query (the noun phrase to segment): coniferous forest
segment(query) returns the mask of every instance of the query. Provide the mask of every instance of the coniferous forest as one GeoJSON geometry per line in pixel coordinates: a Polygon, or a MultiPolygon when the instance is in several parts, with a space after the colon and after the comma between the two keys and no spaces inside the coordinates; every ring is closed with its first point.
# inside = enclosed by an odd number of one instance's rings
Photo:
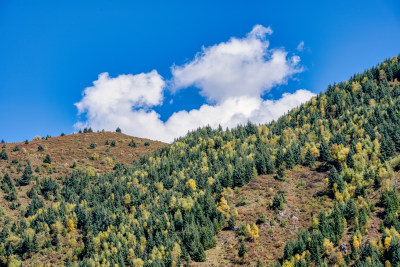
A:
{"type": "MultiPolygon", "coordinates": [[[[181,266],[207,261],[206,251],[216,246],[218,233],[228,230],[235,231],[238,245],[237,258],[244,259],[248,253],[248,244],[256,242],[262,230],[257,225],[269,219],[261,216],[258,221],[241,228],[236,222],[238,213],[227,192],[244,186],[257,176],[270,175],[279,182],[285,180],[286,173],[298,165],[324,173],[325,189],[320,193],[333,203],[331,210],[322,210],[309,219],[311,223],[297,230],[297,238],[282,244],[282,255],[273,262],[266,263],[257,259],[248,259],[241,264],[283,266],[400,266],[400,234],[398,181],[400,168],[400,63],[395,56],[360,74],[356,74],[347,81],[331,85],[325,91],[301,106],[290,111],[276,121],[263,125],[246,124],[230,129],[205,127],[194,131],[166,146],[129,164],[116,161],[113,170],[97,175],[78,169],[57,178],[34,172],[37,167],[27,161],[18,174],[8,172],[6,167],[1,173],[0,185],[5,206],[18,211],[18,216],[10,216],[3,208],[0,213],[0,266],[23,266],[35,263],[43,254],[58,252],[60,256],[52,265],[81,266],[181,266]],[[30,201],[26,207],[18,206],[18,189],[30,186],[27,195],[30,201]],[[379,235],[370,235],[372,221],[379,221],[379,235]]],[[[270,209],[277,213],[285,207],[287,195],[276,193],[271,202],[270,209]]],[[[8,144],[4,143],[0,153],[0,161],[12,162],[11,158],[5,149],[8,144]]],[[[42,164],[52,165],[52,157],[47,153],[42,164]]],[[[137,145],[132,139],[128,146],[135,150],[137,145]]]]}

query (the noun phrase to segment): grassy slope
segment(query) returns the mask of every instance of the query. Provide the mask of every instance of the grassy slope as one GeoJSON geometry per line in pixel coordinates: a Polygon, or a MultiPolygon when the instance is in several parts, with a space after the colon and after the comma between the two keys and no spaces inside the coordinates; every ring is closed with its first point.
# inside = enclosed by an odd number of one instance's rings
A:
{"type": "Polygon", "coordinates": [[[250,264],[255,265],[257,258],[269,263],[274,261],[282,255],[284,246],[287,240],[296,238],[299,229],[303,227],[307,227],[311,226],[311,219],[313,214],[318,214],[319,211],[332,207],[332,201],[324,195],[325,190],[323,181],[327,173],[321,173],[302,166],[297,166],[292,170],[286,170],[286,181],[279,181],[274,178],[274,175],[262,175],[255,178],[248,184],[244,186],[237,191],[232,193],[230,198],[233,205],[237,208],[239,216],[236,220],[236,225],[255,223],[260,216],[264,213],[267,218],[266,222],[258,225],[260,237],[256,242],[246,242],[249,250],[247,262],[243,262],[236,256],[239,248],[239,241],[234,231],[221,231],[217,237],[217,246],[207,252],[207,261],[203,263],[195,263],[195,266],[208,266],[212,265],[216,266],[223,265],[250,264]],[[284,193],[287,201],[284,209],[280,212],[276,212],[269,208],[275,193],[284,193]],[[247,204],[243,206],[237,205],[244,200],[247,204]]]}
{"type": "MultiPolygon", "coordinates": [[[[224,230],[217,234],[217,247],[206,251],[207,258],[206,262],[192,262],[193,266],[234,266],[239,265],[256,266],[258,258],[268,265],[282,257],[285,244],[290,240],[295,240],[301,228],[311,228],[313,215],[317,215],[323,210],[330,210],[333,206],[333,202],[327,195],[327,191],[324,184],[324,179],[329,175],[325,172],[318,172],[315,168],[311,169],[303,166],[297,166],[292,170],[286,170],[286,181],[277,181],[273,175],[262,175],[255,178],[248,184],[244,186],[237,191],[229,193],[232,205],[237,208],[239,216],[236,220],[236,226],[255,223],[263,212],[267,218],[266,222],[258,225],[260,238],[255,242],[246,242],[249,251],[248,258],[244,261],[237,256],[240,243],[235,231],[224,230]],[[282,211],[276,212],[269,208],[275,193],[285,193],[287,203],[282,211]],[[237,204],[244,201],[248,204],[242,206],[237,204]]],[[[378,240],[380,236],[379,227],[382,220],[381,216],[382,208],[378,207],[369,220],[368,234],[364,241],[371,240],[378,240]]],[[[352,227],[347,227],[341,243],[350,247],[350,241],[352,234],[352,227]]],[[[381,194],[381,190],[369,194],[371,202],[376,205],[381,194]]],[[[396,173],[391,182],[399,184],[398,189],[400,189],[400,173],[396,173]]],[[[334,249],[338,252],[338,246],[334,249]]]]}
{"type": "MultiPolygon", "coordinates": [[[[24,142],[16,143],[7,143],[5,149],[9,157],[8,161],[0,160],[0,177],[7,173],[15,180],[21,177],[28,159],[30,161],[33,170],[40,166],[41,172],[33,172],[40,179],[44,177],[51,177],[55,178],[69,174],[74,170],[70,167],[75,161],[78,169],[88,169],[93,168],[95,173],[103,173],[107,171],[111,171],[117,161],[126,164],[130,164],[133,160],[138,160],[143,156],[151,154],[156,150],[166,146],[167,144],[160,142],[147,139],[132,137],[122,133],[112,132],[102,132],[98,133],[93,133],[75,134],[49,138],[48,140],[43,139],[35,141],[30,141],[28,145],[24,142]],[[43,160],[48,153],[52,161],[50,167],[43,167],[43,160]],[[133,148],[129,146],[129,142],[133,139],[138,147],[133,148]],[[111,145],[112,140],[116,140],[116,146],[105,145],[107,139],[111,145]],[[99,160],[94,160],[90,157],[95,153],[99,155],[99,160]],[[40,144],[45,150],[41,152],[37,151],[40,144]],[[15,146],[20,147],[20,151],[12,152],[15,146]],[[93,150],[89,147],[93,143],[98,145],[93,150]],[[57,172],[50,173],[49,170],[56,168],[57,172]],[[19,164],[22,165],[20,173],[17,170],[19,164]],[[150,142],[149,146],[144,145],[145,142],[150,142]],[[16,159],[19,163],[11,163],[16,159]]],[[[17,188],[18,198],[21,203],[21,209],[25,208],[31,202],[26,193],[35,183],[33,180],[30,185],[17,188]]],[[[13,217],[18,216],[20,210],[11,210],[9,207],[10,203],[4,199],[4,193],[0,189],[0,206],[6,209],[6,215],[13,217]]]]}

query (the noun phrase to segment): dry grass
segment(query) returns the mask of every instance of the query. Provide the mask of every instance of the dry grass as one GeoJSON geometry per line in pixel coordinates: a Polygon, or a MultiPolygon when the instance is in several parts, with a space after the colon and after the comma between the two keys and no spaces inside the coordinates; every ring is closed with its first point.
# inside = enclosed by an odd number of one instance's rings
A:
{"type": "MultiPolygon", "coordinates": [[[[151,154],[156,150],[166,146],[167,144],[161,142],[138,138],[115,132],[102,132],[98,133],[93,133],[75,134],[49,138],[47,141],[43,139],[35,141],[30,141],[28,145],[24,142],[16,143],[7,143],[5,149],[9,157],[8,161],[0,160],[0,179],[7,172],[15,181],[21,177],[26,164],[29,160],[34,171],[34,176],[38,176],[39,180],[43,177],[51,177],[55,178],[67,175],[74,170],[71,166],[76,162],[78,166],[74,169],[79,169],[86,170],[90,169],[96,174],[112,170],[116,162],[121,162],[125,164],[129,164],[143,156],[151,154]],[[52,162],[49,166],[44,166],[43,161],[47,154],[49,154],[52,162]],[[130,147],[129,143],[133,139],[138,147],[130,147]],[[37,149],[41,145],[45,150],[41,152],[37,149]],[[116,143],[116,147],[110,146],[114,139],[116,143]],[[21,151],[12,151],[16,145],[21,151]],[[22,165],[20,173],[17,170],[19,164],[22,165]],[[36,167],[40,167],[40,172],[35,172],[36,167]],[[150,146],[144,146],[145,142],[149,142],[150,146]],[[96,144],[95,148],[90,148],[91,144],[96,144]],[[18,160],[18,163],[12,163],[13,160],[18,160]],[[104,145],[108,139],[109,145],[104,145]],[[95,153],[98,157],[92,157],[95,153]],[[57,172],[52,171],[56,168],[57,172]]],[[[30,185],[17,188],[18,198],[21,204],[20,210],[26,208],[30,201],[27,195],[27,191],[35,184],[34,180],[30,185]]],[[[4,199],[4,194],[0,189],[0,207],[4,208],[7,215],[13,218],[17,217],[21,211],[9,209],[10,203],[4,199]]]]}
{"type": "Polygon", "coordinates": [[[271,175],[264,175],[256,177],[248,184],[232,193],[230,200],[233,206],[237,208],[239,216],[236,220],[236,225],[256,223],[257,219],[264,213],[267,218],[266,222],[258,225],[260,237],[256,242],[246,242],[249,251],[247,260],[243,262],[236,256],[239,248],[239,239],[234,231],[221,231],[217,236],[217,246],[209,251],[206,251],[207,261],[203,263],[193,263],[193,266],[232,266],[242,264],[248,266],[255,266],[258,259],[260,259],[268,264],[282,256],[284,246],[287,241],[291,239],[295,239],[300,229],[304,227],[311,227],[312,216],[323,210],[331,207],[333,202],[324,195],[324,183],[325,173],[320,173],[298,165],[295,169],[286,171],[286,181],[278,181],[271,175]],[[278,213],[269,208],[275,194],[282,192],[285,194],[287,202],[283,210],[278,213]],[[237,206],[238,202],[243,201],[244,199],[247,204],[243,206],[237,206]]]}

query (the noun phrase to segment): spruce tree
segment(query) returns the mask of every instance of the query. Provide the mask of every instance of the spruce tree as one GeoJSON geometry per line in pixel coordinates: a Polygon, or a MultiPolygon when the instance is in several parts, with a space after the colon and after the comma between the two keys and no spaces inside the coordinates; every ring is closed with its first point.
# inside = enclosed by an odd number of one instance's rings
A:
{"type": "Polygon", "coordinates": [[[7,152],[3,149],[2,150],[0,153],[0,159],[4,160],[8,160],[8,156],[7,152]]]}
{"type": "Polygon", "coordinates": [[[28,164],[25,169],[21,178],[19,181],[19,185],[24,186],[29,185],[31,180],[33,177],[33,172],[32,168],[30,164],[28,164]]]}
{"type": "Polygon", "coordinates": [[[257,171],[257,172],[259,175],[266,174],[267,172],[266,162],[264,157],[260,154],[262,153],[257,153],[255,157],[255,164],[257,171]]]}
{"type": "Polygon", "coordinates": [[[309,148],[306,153],[305,158],[304,165],[309,167],[313,167],[315,163],[315,159],[310,150],[309,148]]]}
{"type": "Polygon", "coordinates": [[[285,160],[287,169],[293,169],[294,165],[295,167],[295,162],[292,150],[290,147],[288,150],[287,148],[287,151],[285,155],[285,160]]]}
{"type": "Polygon", "coordinates": [[[43,161],[43,163],[51,164],[52,161],[49,154],[48,153],[43,161]]]}
{"type": "Polygon", "coordinates": [[[275,161],[275,167],[278,168],[281,166],[284,161],[284,155],[281,149],[278,149],[278,150],[275,161]]]}
{"type": "Polygon", "coordinates": [[[240,248],[239,246],[238,256],[242,258],[248,253],[248,249],[246,243],[245,244],[243,237],[240,242],[240,248]]]}

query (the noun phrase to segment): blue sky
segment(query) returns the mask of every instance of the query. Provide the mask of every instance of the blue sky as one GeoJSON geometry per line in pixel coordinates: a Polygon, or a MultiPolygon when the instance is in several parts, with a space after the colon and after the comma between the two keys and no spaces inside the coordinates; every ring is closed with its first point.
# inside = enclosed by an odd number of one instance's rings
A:
{"type": "MultiPolygon", "coordinates": [[[[110,80],[105,87],[92,85],[100,73],[109,72],[109,80],[123,74],[130,74],[128,88],[120,88],[121,100],[128,90],[145,90],[138,97],[149,101],[141,102],[136,98],[126,104],[132,104],[134,112],[119,110],[113,115],[124,117],[116,119],[118,124],[124,124],[129,134],[170,141],[172,135],[180,135],[183,130],[203,121],[192,117],[209,115],[212,125],[215,112],[225,111],[239,102],[226,103],[224,98],[212,98],[215,83],[224,85],[224,81],[215,81],[215,77],[193,77],[193,73],[186,69],[194,61],[196,53],[202,52],[201,60],[209,56],[212,63],[216,54],[206,48],[215,47],[235,36],[241,42],[247,42],[254,25],[261,25],[267,30],[272,29],[272,34],[267,33],[259,40],[260,44],[268,44],[267,56],[277,51],[285,51],[288,65],[295,55],[302,60],[292,68],[298,71],[286,71],[281,79],[275,78],[273,85],[257,89],[250,100],[238,100],[245,107],[254,101],[268,107],[258,110],[256,122],[269,117],[259,112],[268,112],[271,103],[256,101],[261,95],[262,100],[281,99],[283,93],[291,93],[302,101],[310,95],[296,94],[297,90],[302,89],[315,93],[325,90],[328,84],[348,79],[353,74],[364,70],[387,58],[398,54],[400,41],[400,2],[394,1],[317,1],[268,1],[78,1],[14,1],[2,0],[0,5],[0,103],[2,111],[0,137],[9,142],[30,139],[37,135],[58,135],[62,132],[71,133],[80,125],[113,128],[114,117],[102,118],[103,114],[90,105],[89,96],[83,97],[84,88],[113,91],[119,80],[110,80]],[[150,73],[156,69],[157,75],[141,77],[146,80],[159,78],[166,84],[160,84],[157,79],[148,90],[156,95],[146,96],[147,88],[139,88],[141,83],[132,83],[138,73],[150,73]],[[172,117],[174,112],[197,110],[203,106],[202,112],[176,115],[167,125],[162,124],[172,117]],[[173,68],[184,69],[180,84],[172,72],[173,68]],[[154,124],[145,126],[150,117],[140,117],[144,113],[153,114],[154,124]],[[84,114],[78,115],[78,108],[73,104],[81,102],[84,114]],[[302,40],[305,45],[301,52],[297,48],[302,40]],[[92,112],[92,119],[87,116],[87,112],[92,112]],[[164,127],[157,136],[158,127],[164,127]],[[174,131],[173,127],[180,127],[180,131],[174,131]],[[128,125],[132,120],[136,127],[128,125]],[[147,128],[139,132],[138,128],[147,128]]],[[[243,107],[242,114],[228,114],[227,125],[256,116],[243,115],[248,111],[243,107]]],[[[291,99],[288,107],[297,103],[295,99],[291,99]]],[[[224,93],[228,96],[232,91],[228,89],[224,93]]],[[[259,75],[269,76],[268,72],[259,75]]]]}

